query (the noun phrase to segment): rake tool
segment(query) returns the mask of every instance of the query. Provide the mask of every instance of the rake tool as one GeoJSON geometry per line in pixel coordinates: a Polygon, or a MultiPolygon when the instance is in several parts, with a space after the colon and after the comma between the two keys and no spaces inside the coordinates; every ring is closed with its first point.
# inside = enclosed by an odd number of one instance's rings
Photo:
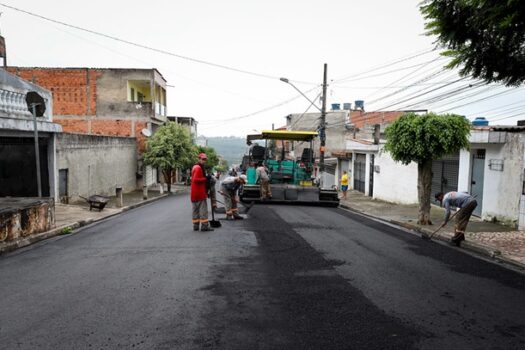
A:
{"type": "MultiPolygon", "coordinates": [[[[436,229],[430,236],[425,235],[427,234],[422,233],[421,238],[425,240],[431,240],[433,236],[445,226],[446,225],[442,225],[436,229]]],[[[460,211],[456,211],[455,213],[450,216],[449,221],[453,219],[459,212],[460,211]]]]}

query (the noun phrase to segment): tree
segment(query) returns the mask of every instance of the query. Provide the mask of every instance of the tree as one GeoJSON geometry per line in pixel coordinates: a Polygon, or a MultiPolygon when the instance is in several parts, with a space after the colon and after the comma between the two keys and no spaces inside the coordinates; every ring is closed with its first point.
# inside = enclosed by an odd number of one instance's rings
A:
{"type": "Polygon", "coordinates": [[[219,158],[214,148],[206,146],[197,146],[197,153],[205,153],[207,156],[207,162],[206,160],[205,168],[208,173],[212,172],[213,168],[219,165],[219,158]]]}
{"type": "Polygon", "coordinates": [[[430,215],[432,172],[432,161],[456,152],[469,146],[470,122],[464,117],[451,114],[439,115],[432,113],[421,115],[413,113],[406,113],[386,128],[386,143],[385,148],[392,156],[395,161],[408,165],[413,161],[418,164],[418,189],[419,211],[418,223],[424,225],[431,224],[430,215]]]}
{"type": "Polygon", "coordinates": [[[501,82],[508,86],[517,86],[525,81],[525,8],[523,0],[426,0],[421,3],[420,9],[426,21],[425,26],[428,35],[437,35],[437,43],[448,49],[442,54],[453,58],[448,68],[462,66],[460,73],[464,76],[468,75],[490,82],[501,82]]]}
{"type": "Polygon", "coordinates": [[[144,157],[145,164],[161,169],[168,186],[168,192],[171,192],[171,180],[175,169],[187,168],[189,164],[194,163],[197,157],[195,146],[191,143],[191,137],[187,129],[178,124],[173,122],[169,122],[159,128],[151,138],[146,142],[146,150],[144,157]]]}
{"type": "Polygon", "coordinates": [[[222,173],[226,173],[228,171],[229,167],[227,159],[221,158],[219,160],[219,165],[215,167],[216,170],[222,173]]]}

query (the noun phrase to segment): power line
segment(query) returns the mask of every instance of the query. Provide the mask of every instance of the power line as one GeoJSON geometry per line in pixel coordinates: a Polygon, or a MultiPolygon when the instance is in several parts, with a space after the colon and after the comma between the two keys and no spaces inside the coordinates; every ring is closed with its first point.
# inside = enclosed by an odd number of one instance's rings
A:
{"type": "MultiPolygon", "coordinates": [[[[432,62],[431,60],[430,62],[424,65],[417,68],[411,72],[407,74],[402,77],[391,82],[387,87],[400,83],[409,79],[409,77],[410,77],[418,72],[422,69],[431,64],[432,62]]],[[[373,96],[384,90],[384,88],[379,88],[379,89],[373,92],[367,96],[367,99],[369,99],[373,96]]],[[[433,67],[421,73],[422,74],[426,74],[430,72],[436,68],[433,67]]],[[[440,59],[439,57],[432,61],[435,61],[436,61],[440,59]]],[[[441,71],[442,67],[440,67],[441,71]]]]}
{"type": "MultiPolygon", "coordinates": [[[[488,109],[473,113],[467,115],[471,116],[477,114],[484,114],[484,113],[492,111],[501,109],[502,108],[502,106],[499,106],[497,107],[496,107],[488,109]]],[[[524,102],[522,101],[516,101],[518,102],[511,103],[505,106],[503,106],[504,107],[507,107],[522,103],[524,102]]]]}
{"type": "Polygon", "coordinates": [[[509,116],[505,117],[492,120],[489,120],[492,122],[499,121],[512,118],[520,116],[525,114],[525,111],[522,111],[522,112],[509,116]]]}
{"type": "Polygon", "coordinates": [[[388,71],[375,74],[357,78],[343,80],[346,81],[357,81],[376,77],[390,74],[410,69],[416,67],[426,66],[426,65],[435,61],[435,59],[432,60],[410,66],[398,68],[388,71]]]}
{"type": "MultiPolygon", "coordinates": [[[[455,96],[460,95],[466,90],[474,89],[474,90],[486,84],[483,82],[479,82],[474,84],[470,84],[462,87],[451,90],[446,91],[440,94],[432,96],[426,99],[418,101],[409,105],[403,106],[403,109],[414,108],[419,106],[423,104],[428,104],[432,105],[434,103],[446,100],[450,98],[455,96]]],[[[482,92],[474,92],[474,95],[478,95],[482,92]]]]}
{"type": "Polygon", "coordinates": [[[438,90],[454,84],[467,78],[461,78],[454,81],[428,91],[405,99],[389,105],[383,108],[381,108],[377,111],[385,110],[394,106],[408,101],[425,95],[438,90]]]}
{"type": "MultiPolygon", "coordinates": [[[[206,65],[235,72],[249,75],[267,79],[279,79],[279,77],[250,71],[212,62],[194,58],[182,55],[165,50],[152,47],[117,37],[92,30],[57,20],[9,5],[0,2],[0,6],[44,20],[67,27],[72,28],[95,35],[116,41],[129,45],[166,55],[175,57],[192,62],[206,65]]],[[[293,82],[305,84],[315,84],[310,82],[293,81],[293,82]]]]}
{"type": "Polygon", "coordinates": [[[345,80],[356,77],[376,71],[385,68],[392,66],[396,64],[410,60],[414,58],[422,56],[434,51],[435,51],[435,47],[431,49],[427,49],[422,51],[415,52],[415,53],[408,56],[397,59],[391,62],[374,67],[362,72],[345,76],[341,78],[333,80],[333,82],[345,81],[345,80]]]}
{"type": "MultiPolygon", "coordinates": [[[[383,100],[396,95],[411,88],[416,87],[413,85],[409,85],[408,87],[397,90],[388,94],[372,100],[367,102],[370,104],[376,103],[383,100]]],[[[446,71],[442,69],[438,71],[428,75],[417,81],[416,80],[416,84],[419,83],[428,81],[436,77],[445,73],[446,71]]],[[[429,88],[429,87],[426,88],[422,90],[423,91],[429,88]]]]}
{"type": "MultiPolygon", "coordinates": [[[[215,124],[226,123],[235,121],[243,119],[263,113],[282,106],[291,102],[297,99],[303,95],[297,95],[294,97],[289,99],[255,112],[240,116],[236,117],[222,119],[209,121],[210,124],[215,124]]],[[[313,88],[306,91],[306,93],[308,93],[318,88],[317,86],[313,88]]],[[[204,129],[208,129],[216,126],[211,126],[207,128],[204,129]]],[[[205,121],[200,123],[206,123],[206,121],[205,121]]]]}
{"type": "Polygon", "coordinates": [[[474,101],[469,102],[464,104],[451,107],[445,110],[438,112],[442,113],[450,111],[454,109],[460,108],[468,105],[496,97],[499,96],[516,92],[521,90],[523,88],[516,88],[516,89],[504,91],[496,94],[491,95],[487,97],[484,97],[474,101]]]}

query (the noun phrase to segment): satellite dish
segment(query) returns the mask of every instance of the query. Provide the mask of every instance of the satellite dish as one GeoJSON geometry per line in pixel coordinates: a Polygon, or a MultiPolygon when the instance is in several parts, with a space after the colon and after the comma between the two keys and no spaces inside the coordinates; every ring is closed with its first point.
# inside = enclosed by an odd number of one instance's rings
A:
{"type": "Polygon", "coordinates": [[[144,135],[146,137],[150,137],[152,136],[152,132],[148,129],[145,128],[141,130],[142,135],[144,135]]]}
{"type": "Polygon", "coordinates": [[[34,91],[31,91],[26,94],[26,101],[28,109],[32,114],[33,112],[32,106],[34,105],[35,107],[36,117],[40,117],[44,116],[46,109],[46,104],[44,99],[41,95],[34,91]]]}

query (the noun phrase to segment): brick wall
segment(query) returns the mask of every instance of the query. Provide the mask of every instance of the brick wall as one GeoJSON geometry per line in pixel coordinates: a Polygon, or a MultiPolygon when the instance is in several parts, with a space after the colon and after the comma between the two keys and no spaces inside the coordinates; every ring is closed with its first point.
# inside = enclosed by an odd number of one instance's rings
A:
{"type": "Polygon", "coordinates": [[[121,136],[133,136],[132,121],[124,120],[114,120],[110,119],[98,120],[91,120],[91,133],[98,135],[121,136]]]}
{"type": "Polygon", "coordinates": [[[64,132],[69,133],[81,133],[85,134],[89,133],[89,122],[86,120],[69,119],[61,118],[54,118],[54,122],[60,124],[62,127],[64,132]]]}
{"type": "Polygon", "coordinates": [[[141,134],[141,130],[147,127],[147,123],[136,119],[141,118],[134,107],[131,111],[115,110],[119,105],[107,102],[108,98],[114,97],[114,91],[107,92],[107,86],[114,88],[115,84],[126,84],[126,80],[121,80],[118,75],[114,76],[108,71],[101,69],[79,68],[54,68],[8,67],[8,71],[36,84],[46,88],[52,92],[54,121],[62,126],[64,132],[113,136],[136,137],[137,141],[137,149],[141,154],[145,149],[145,137],[141,134]],[[105,96],[97,96],[97,84],[101,84],[99,91],[105,91],[105,96]],[[97,115],[97,98],[99,102],[98,109],[101,115],[97,115]]]}
{"type": "Polygon", "coordinates": [[[79,116],[96,115],[97,78],[102,74],[100,71],[91,69],[68,69],[34,68],[9,67],[8,71],[19,76],[24,79],[30,81],[51,91],[53,95],[53,113],[55,116],[66,115],[74,115],[79,116]]]}
{"type": "Polygon", "coordinates": [[[136,122],[135,127],[135,135],[137,142],[137,148],[139,152],[139,153],[143,153],[145,151],[146,147],[145,143],[146,139],[143,134],[142,136],[141,130],[147,127],[147,124],[144,122],[136,122]]]}
{"type": "Polygon", "coordinates": [[[357,110],[352,110],[350,116],[350,122],[354,124],[358,128],[362,129],[366,126],[370,126],[376,124],[380,124],[389,123],[394,121],[400,117],[404,112],[398,111],[372,112],[364,112],[357,110]]]}

